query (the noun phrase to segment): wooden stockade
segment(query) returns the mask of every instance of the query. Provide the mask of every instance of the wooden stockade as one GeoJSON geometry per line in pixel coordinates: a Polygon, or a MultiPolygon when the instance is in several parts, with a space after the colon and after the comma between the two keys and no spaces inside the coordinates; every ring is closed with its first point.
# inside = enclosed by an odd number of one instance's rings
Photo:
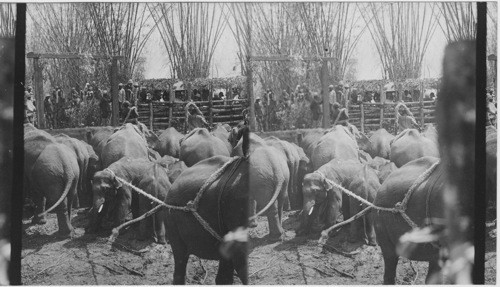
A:
{"type": "MultiPolygon", "coordinates": [[[[162,130],[172,126],[179,130],[183,130],[185,119],[185,107],[188,102],[152,102],[147,104],[138,104],[139,121],[148,125],[149,128],[155,131],[162,130]]],[[[248,107],[248,102],[245,98],[238,100],[232,100],[194,101],[206,119],[211,125],[216,123],[234,125],[243,120],[243,110],[248,107]]]]}
{"type": "MultiPolygon", "coordinates": [[[[357,127],[361,132],[373,131],[383,127],[387,124],[395,125],[395,111],[394,109],[397,103],[389,103],[364,103],[357,105],[349,105],[348,110],[350,120],[348,121],[357,127]]],[[[404,104],[409,108],[419,125],[423,127],[426,123],[435,123],[435,113],[436,105],[434,101],[423,101],[421,102],[405,102],[404,104]]]]}

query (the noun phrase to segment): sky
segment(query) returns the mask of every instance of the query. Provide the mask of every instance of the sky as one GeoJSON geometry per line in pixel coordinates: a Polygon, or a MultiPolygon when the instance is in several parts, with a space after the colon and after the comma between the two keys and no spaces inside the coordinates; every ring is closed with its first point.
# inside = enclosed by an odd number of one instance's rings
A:
{"type": "MultiPolygon", "coordinates": [[[[237,55],[238,47],[230,29],[226,27],[219,44],[216,49],[212,62],[211,77],[228,77],[240,75],[239,62],[237,55]]],[[[382,79],[382,71],[378,53],[371,35],[366,31],[361,37],[359,42],[353,55],[357,60],[357,80],[363,80],[382,79]]],[[[152,36],[145,49],[144,54],[146,58],[145,76],[147,79],[152,78],[170,78],[166,53],[160,38],[159,32],[155,32],[152,36]]],[[[446,44],[446,40],[440,28],[437,27],[424,59],[422,69],[422,78],[432,78],[441,76],[441,71],[442,61],[446,44]]]]}

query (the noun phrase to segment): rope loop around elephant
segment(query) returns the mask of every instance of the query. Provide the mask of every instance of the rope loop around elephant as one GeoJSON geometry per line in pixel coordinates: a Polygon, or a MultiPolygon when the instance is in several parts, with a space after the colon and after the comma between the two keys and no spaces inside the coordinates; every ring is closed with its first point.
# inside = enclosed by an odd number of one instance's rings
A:
{"type": "MultiPolygon", "coordinates": [[[[381,211],[396,213],[399,213],[412,228],[417,228],[418,226],[406,213],[407,205],[414,191],[428,178],[438,165],[441,162],[438,160],[416,179],[410,187],[408,191],[402,201],[397,203],[393,208],[390,208],[377,206],[352,192],[333,181],[329,179],[321,172],[317,170],[313,172],[318,174],[334,187],[337,188],[348,195],[365,204],[371,208],[381,211]]],[[[337,226],[333,226],[327,230],[333,229],[337,226]]]]}
{"type": "Polygon", "coordinates": [[[157,203],[167,208],[187,212],[191,212],[194,216],[199,222],[202,226],[202,227],[219,241],[223,241],[222,237],[205,221],[197,211],[199,202],[203,194],[210,185],[221,176],[224,171],[233,163],[239,161],[243,159],[242,157],[233,157],[208,178],[204,183],[198,192],[195,198],[187,203],[186,206],[178,206],[166,204],[166,203],[140,189],[123,179],[117,176],[111,169],[108,168],[104,169],[113,175],[118,181],[125,185],[129,187],[136,192],[157,203]]]}

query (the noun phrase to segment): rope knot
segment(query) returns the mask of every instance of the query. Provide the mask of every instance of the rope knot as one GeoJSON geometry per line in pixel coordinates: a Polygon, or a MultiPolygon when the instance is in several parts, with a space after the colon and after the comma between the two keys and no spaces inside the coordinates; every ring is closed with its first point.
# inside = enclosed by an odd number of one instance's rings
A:
{"type": "Polygon", "coordinates": [[[394,209],[395,212],[399,212],[401,213],[405,211],[405,207],[403,206],[403,202],[399,202],[395,204],[394,209]]]}
{"type": "Polygon", "coordinates": [[[191,200],[186,204],[186,211],[196,211],[196,207],[194,202],[195,201],[191,200]]]}

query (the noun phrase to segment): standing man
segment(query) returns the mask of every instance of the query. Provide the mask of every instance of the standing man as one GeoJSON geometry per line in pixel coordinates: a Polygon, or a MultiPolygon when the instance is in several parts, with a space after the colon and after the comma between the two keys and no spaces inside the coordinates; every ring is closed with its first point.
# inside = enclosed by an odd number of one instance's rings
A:
{"type": "Polygon", "coordinates": [[[263,126],[263,109],[260,102],[262,100],[259,98],[258,97],[255,101],[255,115],[257,123],[257,131],[261,131],[262,132],[264,131],[263,126]]]}
{"type": "Polygon", "coordinates": [[[322,107],[321,109],[322,100],[319,94],[315,92],[314,94],[313,92],[313,98],[311,102],[310,107],[312,115],[312,128],[319,128],[321,127],[322,117],[322,107]]]}
{"type": "Polygon", "coordinates": [[[123,104],[126,99],[126,94],[122,83],[119,83],[118,87],[119,89],[118,97],[119,107],[119,113],[120,115],[123,108],[123,104]]]}
{"type": "Polygon", "coordinates": [[[333,124],[335,118],[333,114],[333,106],[337,101],[337,96],[336,92],[334,88],[334,85],[329,85],[329,102],[330,114],[330,118],[333,124]]]}

